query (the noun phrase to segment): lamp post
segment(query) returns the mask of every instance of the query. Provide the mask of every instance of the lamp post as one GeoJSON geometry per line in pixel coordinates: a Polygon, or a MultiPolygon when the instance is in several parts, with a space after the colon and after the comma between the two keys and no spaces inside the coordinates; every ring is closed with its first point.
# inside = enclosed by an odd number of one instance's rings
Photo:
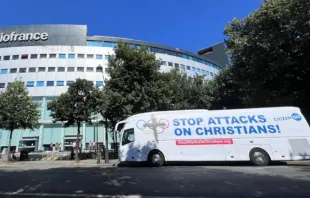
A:
{"type": "MultiPolygon", "coordinates": [[[[104,147],[105,153],[105,163],[109,163],[109,157],[108,142],[108,134],[107,127],[108,129],[107,124],[107,120],[105,117],[105,143],[104,147]]],[[[96,69],[96,70],[101,72],[102,76],[102,77],[103,83],[104,81],[105,77],[104,79],[103,67],[99,64],[96,69]]]]}

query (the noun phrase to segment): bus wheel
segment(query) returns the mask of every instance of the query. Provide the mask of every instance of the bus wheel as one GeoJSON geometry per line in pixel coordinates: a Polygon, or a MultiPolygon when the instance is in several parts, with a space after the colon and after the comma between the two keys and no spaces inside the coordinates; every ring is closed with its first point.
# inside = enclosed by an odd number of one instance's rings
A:
{"type": "Polygon", "coordinates": [[[270,161],[270,157],[267,152],[262,149],[258,148],[253,148],[250,152],[250,161],[256,166],[264,166],[268,165],[270,161]]]}
{"type": "Polygon", "coordinates": [[[159,151],[155,151],[157,150],[153,151],[152,151],[149,153],[148,160],[149,165],[153,167],[159,167],[163,165],[165,161],[163,154],[159,151]]]}

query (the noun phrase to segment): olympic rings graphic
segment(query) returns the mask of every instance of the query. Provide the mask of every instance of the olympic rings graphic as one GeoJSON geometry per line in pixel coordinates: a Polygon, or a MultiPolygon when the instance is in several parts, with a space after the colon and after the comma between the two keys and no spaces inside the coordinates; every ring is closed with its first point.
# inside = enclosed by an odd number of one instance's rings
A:
{"type": "Polygon", "coordinates": [[[142,131],[143,133],[148,134],[154,133],[159,134],[163,133],[165,129],[167,129],[169,126],[169,121],[165,119],[160,119],[158,123],[155,119],[154,121],[150,120],[147,122],[144,120],[138,120],[136,123],[136,127],[142,131]]]}

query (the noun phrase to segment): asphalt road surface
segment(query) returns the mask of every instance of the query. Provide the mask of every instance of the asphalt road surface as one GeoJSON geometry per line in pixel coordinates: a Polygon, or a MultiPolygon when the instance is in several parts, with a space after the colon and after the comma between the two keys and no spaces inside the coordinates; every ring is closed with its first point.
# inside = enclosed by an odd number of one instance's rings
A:
{"type": "Polygon", "coordinates": [[[159,168],[137,167],[109,167],[101,168],[97,167],[73,168],[59,168],[25,170],[24,169],[0,167],[0,197],[106,197],[115,196],[120,197],[124,196],[135,197],[231,197],[245,198],[256,197],[286,197],[290,198],[297,197],[310,197],[310,166],[276,166],[262,167],[240,166],[168,166],[159,168]]]}

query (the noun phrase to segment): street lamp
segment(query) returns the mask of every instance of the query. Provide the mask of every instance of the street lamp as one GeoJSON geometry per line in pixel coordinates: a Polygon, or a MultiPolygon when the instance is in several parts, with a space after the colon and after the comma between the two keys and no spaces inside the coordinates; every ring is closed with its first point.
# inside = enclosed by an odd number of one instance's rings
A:
{"type": "MultiPolygon", "coordinates": [[[[108,143],[108,138],[107,123],[107,119],[105,119],[105,149],[104,147],[105,151],[105,163],[109,163],[109,158],[108,143]]],[[[96,68],[96,69],[99,73],[100,71],[102,75],[102,77],[103,83],[105,78],[104,76],[103,67],[99,64],[96,68]]]]}

